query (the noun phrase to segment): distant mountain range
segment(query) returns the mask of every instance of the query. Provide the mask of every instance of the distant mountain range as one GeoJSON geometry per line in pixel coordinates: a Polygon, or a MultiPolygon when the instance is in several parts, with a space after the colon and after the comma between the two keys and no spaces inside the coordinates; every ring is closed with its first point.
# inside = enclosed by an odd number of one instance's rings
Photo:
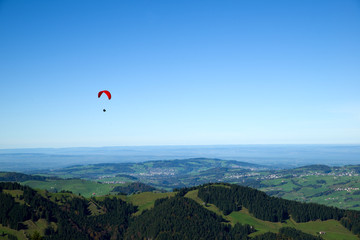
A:
{"type": "Polygon", "coordinates": [[[26,172],[40,169],[57,168],[61,168],[73,165],[78,165],[104,163],[144,162],[145,161],[169,159],[202,158],[218,158],[226,160],[235,160],[274,167],[281,169],[297,167],[312,164],[323,164],[331,166],[339,166],[360,163],[360,145],[215,145],[209,146],[145,146],[111,147],[94,147],[72,148],[38,148],[16,149],[0,149],[0,171],[9,171],[26,172]]]}

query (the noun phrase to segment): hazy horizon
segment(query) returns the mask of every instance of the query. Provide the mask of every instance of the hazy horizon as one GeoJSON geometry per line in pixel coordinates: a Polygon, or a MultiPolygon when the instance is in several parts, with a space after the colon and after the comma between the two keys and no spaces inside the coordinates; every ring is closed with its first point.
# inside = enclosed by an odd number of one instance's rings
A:
{"type": "Polygon", "coordinates": [[[38,169],[60,168],[73,165],[81,165],[103,163],[113,163],[140,162],[156,160],[167,160],[197,158],[216,158],[224,160],[234,160],[281,168],[288,168],[314,164],[321,164],[333,166],[339,166],[353,164],[360,164],[360,145],[337,145],[305,144],[301,145],[289,144],[285,145],[275,144],[269,144],[265,145],[216,145],[188,146],[184,145],[180,146],[135,146],[66,148],[44,148],[10,149],[0,149],[0,171],[30,171],[38,169]]]}
{"type": "Polygon", "coordinates": [[[11,149],[56,149],[77,148],[106,148],[127,147],[152,147],[185,146],[190,146],[188,147],[195,146],[237,146],[258,145],[291,145],[289,146],[296,145],[330,145],[328,146],[335,145],[339,145],[337,146],[346,145],[360,145],[360,143],[247,143],[237,144],[233,143],[235,144],[169,144],[147,145],[116,145],[94,146],[88,146],[84,145],[76,146],[51,147],[44,147],[40,146],[34,147],[27,147],[5,148],[0,148],[0,150],[11,149]]]}

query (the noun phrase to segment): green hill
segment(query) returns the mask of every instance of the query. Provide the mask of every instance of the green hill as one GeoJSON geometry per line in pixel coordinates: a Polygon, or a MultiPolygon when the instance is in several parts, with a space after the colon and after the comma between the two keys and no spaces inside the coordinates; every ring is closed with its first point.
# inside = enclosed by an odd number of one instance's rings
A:
{"type": "Polygon", "coordinates": [[[301,203],[268,196],[262,192],[251,188],[225,184],[209,184],[191,188],[184,188],[175,193],[156,193],[152,192],[129,195],[117,195],[87,198],[67,192],[53,193],[46,191],[36,191],[27,186],[14,183],[0,183],[0,238],[9,239],[24,239],[41,236],[45,239],[215,239],[320,239],[359,239],[355,234],[360,234],[360,212],[327,207],[323,205],[301,203]],[[320,237],[319,232],[325,232],[320,237]]]}

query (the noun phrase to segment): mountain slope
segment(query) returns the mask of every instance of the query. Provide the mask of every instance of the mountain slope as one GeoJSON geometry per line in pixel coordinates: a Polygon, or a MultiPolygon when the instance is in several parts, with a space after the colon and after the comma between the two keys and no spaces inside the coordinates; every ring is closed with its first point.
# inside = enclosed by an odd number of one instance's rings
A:
{"type": "Polygon", "coordinates": [[[356,239],[355,235],[348,231],[344,227],[356,234],[360,234],[360,211],[349,211],[316,204],[308,204],[271,197],[255,189],[228,184],[210,184],[189,188],[180,189],[174,197],[162,197],[170,195],[162,193],[152,193],[151,198],[145,199],[146,193],[135,194],[132,202],[140,205],[136,206],[124,201],[129,197],[120,195],[87,199],[70,193],[59,193],[39,192],[17,183],[0,183],[0,216],[1,224],[0,229],[9,232],[5,227],[24,233],[29,237],[38,234],[42,235],[45,239],[140,239],[148,238],[153,239],[248,239],[252,237],[263,239],[322,239],[316,234],[321,231],[329,231],[321,238],[328,239],[356,239]]]}

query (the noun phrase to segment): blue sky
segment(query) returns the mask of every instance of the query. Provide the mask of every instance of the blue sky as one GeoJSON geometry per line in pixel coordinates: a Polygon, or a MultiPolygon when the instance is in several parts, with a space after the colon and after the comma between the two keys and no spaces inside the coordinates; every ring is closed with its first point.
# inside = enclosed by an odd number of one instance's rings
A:
{"type": "Polygon", "coordinates": [[[0,127],[0,148],[153,145],[254,144],[360,144],[360,2],[355,0],[335,1],[328,0],[270,1],[101,1],[19,1],[1,0],[0,5],[0,104],[1,108],[0,127]],[[98,91],[108,89],[114,95],[111,100],[97,98],[98,91]]]}

